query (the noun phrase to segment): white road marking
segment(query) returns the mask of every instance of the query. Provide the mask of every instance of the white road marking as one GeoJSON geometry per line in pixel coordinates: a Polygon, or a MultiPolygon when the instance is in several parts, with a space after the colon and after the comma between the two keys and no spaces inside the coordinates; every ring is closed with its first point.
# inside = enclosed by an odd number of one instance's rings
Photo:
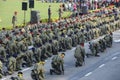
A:
{"type": "Polygon", "coordinates": [[[92,72],[90,72],[86,74],[85,77],[86,77],[92,74],[92,72]]]}
{"type": "Polygon", "coordinates": [[[8,78],[2,78],[4,79],[0,79],[2,80],[6,80],[8,78]]]}
{"type": "Polygon", "coordinates": [[[101,65],[97,68],[101,68],[106,65],[104,64],[101,65]]]}
{"type": "Polygon", "coordinates": [[[113,57],[112,60],[118,59],[117,58],[117,57],[113,57]]]}
{"type": "Polygon", "coordinates": [[[23,69],[22,72],[29,70],[31,68],[25,68],[27,69],[23,69]]]}
{"type": "Polygon", "coordinates": [[[114,40],[114,42],[120,42],[120,38],[119,40],[114,40]]]}

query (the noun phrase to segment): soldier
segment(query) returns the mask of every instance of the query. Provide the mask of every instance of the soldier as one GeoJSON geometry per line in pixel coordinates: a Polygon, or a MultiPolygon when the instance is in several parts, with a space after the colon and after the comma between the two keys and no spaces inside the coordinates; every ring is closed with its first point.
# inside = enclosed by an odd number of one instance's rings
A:
{"type": "Polygon", "coordinates": [[[33,66],[32,65],[33,59],[33,51],[31,50],[27,50],[25,55],[26,61],[27,64],[25,64],[29,67],[33,66]]]}
{"type": "Polygon", "coordinates": [[[0,49],[0,58],[3,60],[1,61],[6,61],[6,51],[3,45],[4,44],[1,44],[0,49]]]}
{"type": "Polygon", "coordinates": [[[52,58],[52,60],[51,65],[53,69],[50,69],[50,74],[52,75],[54,73],[58,75],[64,74],[64,60],[63,59],[65,55],[64,53],[56,55],[52,58]]]}
{"type": "Polygon", "coordinates": [[[29,46],[33,45],[32,36],[30,33],[25,34],[27,35],[26,40],[27,45],[29,46]]]}
{"type": "Polygon", "coordinates": [[[45,79],[44,74],[45,73],[44,66],[45,62],[40,61],[39,63],[36,63],[31,73],[31,76],[33,80],[44,80],[45,79]]]}
{"type": "Polygon", "coordinates": [[[2,72],[3,64],[1,60],[0,61],[0,80],[2,77],[2,72]]]}
{"type": "Polygon", "coordinates": [[[77,60],[75,65],[76,67],[81,66],[82,66],[84,61],[85,55],[85,50],[83,46],[79,45],[78,45],[75,50],[74,56],[76,59],[77,60]]]}
{"type": "Polygon", "coordinates": [[[71,38],[72,40],[72,46],[75,47],[76,47],[78,42],[78,38],[76,34],[72,34],[71,38]]]}
{"type": "Polygon", "coordinates": [[[15,10],[14,15],[12,18],[12,22],[13,26],[14,29],[16,27],[17,17],[17,12],[15,10]]]}
{"type": "Polygon", "coordinates": [[[42,61],[41,60],[41,48],[35,48],[34,57],[35,55],[36,62],[42,61]]]}
{"type": "Polygon", "coordinates": [[[60,37],[58,41],[59,41],[59,51],[65,51],[66,50],[65,41],[64,37],[60,37]]]}
{"type": "Polygon", "coordinates": [[[10,44],[10,50],[9,48],[10,52],[10,55],[13,55],[18,53],[18,50],[17,43],[14,39],[13,43],[10,44]]]}
{"type": "Polygon", "coordinates": [[[44,44],[49,41],[49,39],[48,35],[44,32],[40,35],[40,37],[42,40],[43,44],[44,44]]]}
{"type": "Polygon", "coordinates": [[[43,61],[47,59],[48,57],[46,47],[45,45],[42,45],[41,50],[41,60],[43,61]]]}
{"type": "Polygon", "coordinates": [[[20,41],[17,43],[18,50],[23,52],[27,51],[28,47],[28,46],[25,40],[24,39],[20,41]]]}
{"type": "Polygon", "coordinates": [[[61,5],[58,11],[59,13],[59,19],[63,18],[62,17],[62,10],[61,5]]]}
{"type": "Polygon", "coordinates": [[[113,42],[112,37],[110,34],[107,34],[104,38],[106,41],[106,45],[107,47],[111,47],[112,45],[112,40],[113,42]]]}
{"type": "Polygon", "coordinates": [[[103,40],[101,38],[99,41],[100,47],[100,51],[103,52],[104,52],[105,48],[105,44],[103,40]]]}
{"type": "Polygon", "coordinates": [[[113,40],[113,35],[111,31],[109,35],[110,39],[110,46],[112,46],[113,40]]]}
{"type": "Polygon", "coordinates": [[[23,73],[22,72],[18,72],[18,75],[17,80],[25,80],[23,77],[23,73]]]}
{"type": "Polygon", "coordinates": [[[42,41],[39,36],[38,34],[37,37],[34,37],[34,47],[38,47],[42,46],[42,41]]]}
{"type": "Polygon", "coordinates": [[[19,51],[16,58],[16,64],[17,62],[16,67],[17,72],[19,70],[21,70],[21,68],[23,61],[24,53],[20,51],[19,51]]]}
{"type": "Polygon", "coordinates": [[[83,45],[84,47],[85,38],[84,33],[81,33],[79,38],[78,38],[80,45],[83,45]]]}
{"type": "Polygon", "coordinates": [[[52,21],[51,20],[51,6],[49,4],[48,13],[48,22],[52,21]]]}
{"type": "Polygon", "coordinates": [[[59,50],[59,42],[57,40],[53,40],[52,43],[52,51],[53,55],[57,55],[57,53],[59,50]]]}
{"type": "MultiPolygon", "coordinates": [[[[8,64],[7,69],[8,67],[8,72],[10,75],[13,74],[16,69],[16,61],[15,57],[11,56],[10,57],[8,60],[9,61],[8,64]]],[[[17,64],[19,64],[18,62],[17,64]]]]}
{"type": "Polygon", "coordinates": [[[50,44],[51,42],[51,40],[48,40],[50,41],[45,44],[47,52],[46,50],[46,53],[49,58],[50,57],[52,56],[52,45],[50,44]],[[50,43],[49,44],[49,42],[50,42],[50,43]]]}
{"type": "Polygon", "coordinates": [[[99,46],[97,42],[91,42],[93,43],[89,42],[89,47],[91,51],[94,56],[99,57],[98,53],[99,51],[99,46]]]}
{"type": "Polygon", "coordinates": [[[70,50],[72,47],[72,40],[70,36],[69,38],[66,34],[65,42],[66,48],[70,50]]]}

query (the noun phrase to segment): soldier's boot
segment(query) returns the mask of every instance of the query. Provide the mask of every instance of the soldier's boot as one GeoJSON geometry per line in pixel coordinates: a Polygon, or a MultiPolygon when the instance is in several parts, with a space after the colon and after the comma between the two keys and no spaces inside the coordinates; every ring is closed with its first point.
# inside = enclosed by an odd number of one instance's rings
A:
{"type": "Polygon", "coordinates": [[[104,49],[102,48],[99,50],[102,52],[104,52],[104,49]]]}
{"type": "Polygon", "coordinates": [[[47,56],[50,57],[53,55],[51,53],[47,53],[47,56]]]}
{"type": "Polygon", "coordinates": [[[8,74],[11,75],[14,73],[12,71],[8,71],[8,74]]]}
{"type": "Polygon", "coordinates": [[[100,55],[96,54],[95,53],[95,57],[100,57],[100,55]]]}
{"type": "Polygon", "coordinates": [[[50,75],[54,74],[53,73],[53,69],[50,69],[50,75]]]}
{"type": "Polygon", "coordinates": [[[76,62],[75,67],[78,67],[78,64],[76,62]]]}
{"type": "Polygon", "coordinates": [[[81,63],[77,61],[75,64],[76,67],[82,66],[82,64],[79,64],[81,63]]]}

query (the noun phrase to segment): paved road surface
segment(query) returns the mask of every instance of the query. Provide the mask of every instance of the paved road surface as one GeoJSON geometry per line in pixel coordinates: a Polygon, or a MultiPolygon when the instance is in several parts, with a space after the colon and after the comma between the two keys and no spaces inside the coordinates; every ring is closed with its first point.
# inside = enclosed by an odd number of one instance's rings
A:
{"type": "MultiPolygon", "coordinates": [[[[120,67],[120,44],[118,40],[120,39],[120,37],[118,35],[120,34],[118,30],[117,32],[114,33],[114,42],[112,48],[108,48],[104,53],[99,53],[100,57],[95,57],[91,56],[91,57],[85,59],[85,64],[81,67],[77,67],[77,68],[73,65],[75,65],[75,58],[73,57],[75,48],[71,49],[73,50],[68,50],[65,52],[66,54],[64,61],[65,59],[65,74],[63,75],[51,75],[49,74],[49,70],[51,67],[51,59],[48,59],[46,62],[45,67],[46,71],[45,76],[46,77],[45,80],[120,80],[119,74],[120,72],[119,65],[120,67]]],[[[25,80],[32,80],[30,76],[31,71],[32,67],[30,68],[26,68],[21,71],[25,74],[24,75],[25,80]]],[[[12,76],[17,76],[17,72],[13,74],[14,75],[8,76],[3,78],[2,80],[10,80],[9,78],[12,76]]],[[[89,52],[88,47],[88,43],[85,44],[87,52],[89,52]]]]}

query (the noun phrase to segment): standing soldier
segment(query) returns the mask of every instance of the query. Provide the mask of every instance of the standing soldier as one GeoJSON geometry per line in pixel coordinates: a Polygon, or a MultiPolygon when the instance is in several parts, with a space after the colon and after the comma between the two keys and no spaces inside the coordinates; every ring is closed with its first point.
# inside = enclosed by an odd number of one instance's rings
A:
{"type": "Polygon", "coordinates": [[[59,19],[63,18],[62,17],[62,10],[61,5],[58,11],[59,13],[59,19]]]}
{"type": "Polygon", "coordinates": [[[51,20],[51,6],[49,4],[48,13],[48,24],[51,20]]]}
{"type": "Polygon", "coordinates": [[[65,55],[63,52],[62,54],[58,55],[60,54],[54,56],[52,59],[52,61],[51,65],[53,69],[50,69],[50,74],[53,75],[51,74],[56,73],[58,75],[64,74],[64,60],[63,59],[65,55]]]}
{"type": "Polygon", "coordinates": [[[14,15],[12,18],[13,29],[14,28],[15,28],[17,21],[17,12],[15,10],[14,15]]]}
{"type": "Polygon", "coordinates": [[[74,56],[76,59],[77,60],[75,65],[76,67],[81,66],[82,66],[82,65],[84,61],[85,55],[85,51],[84,47],[83,47],[80,45],[79,44],[76,48],[74,56]]]}
{"type": "Polygon", "coordinates": [[[44,63],[46,63],[41,61],[38,63],[36,63],[31,73],[31,76],[33,80],[44,80],[45,79],[44,74],[45,70],[44,69],[44,63]]]}

